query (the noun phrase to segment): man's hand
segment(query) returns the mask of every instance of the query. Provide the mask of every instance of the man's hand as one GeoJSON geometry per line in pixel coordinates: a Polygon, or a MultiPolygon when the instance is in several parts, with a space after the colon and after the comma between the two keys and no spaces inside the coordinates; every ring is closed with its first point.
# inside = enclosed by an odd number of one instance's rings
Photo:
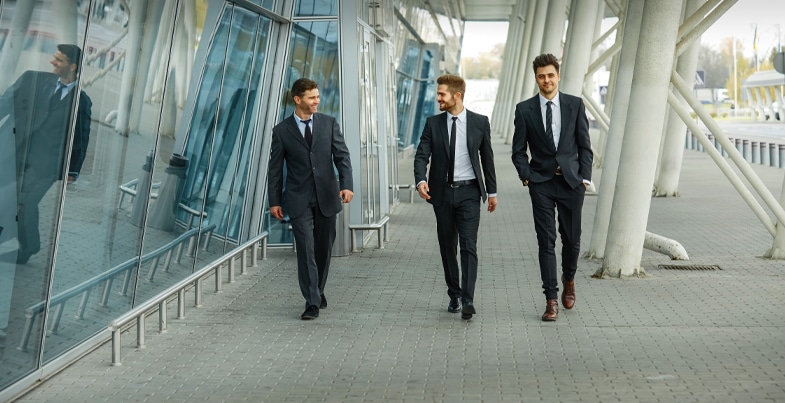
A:
{"type": "Polygon", "coordinates": [[[67,175],[67,183],[70,184],[74,183],[76,181],[76,177],[72,175],[67,175]]]}
{"type": "Polygon", "coordinates": [[[341,190],[339,194],[343,203],[348,203],[352,200],[353,196],[353,192],[351,190],[346,189],[342,190],[341,190]]]}
{"type": "Polygon", "coordinates": [[[494,212],[497,206],[498,202],[497,197],[489,197],[488,200],[488,211],[492,213],[494,212]]]}
{"type": "Polygon", "coordinates": [[[283,214],[281,206],[274,206],[270,207],[270,214],[277,219],[282,221],[283,219],[283,214]]]}
{"type": "Polygon", "coordinates": [[[419,196],[423,199],[428,200],[432,197],[429,194],[429,188],[427,182],[422,182],[417,189],[419,196]]]}

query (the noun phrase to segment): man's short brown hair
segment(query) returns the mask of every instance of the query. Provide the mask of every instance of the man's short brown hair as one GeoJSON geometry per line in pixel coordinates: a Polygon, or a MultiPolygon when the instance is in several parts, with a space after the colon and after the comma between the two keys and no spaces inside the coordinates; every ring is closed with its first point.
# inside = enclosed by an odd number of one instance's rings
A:
{"type": "Polygon", "coordinates": [[[534,59],[533,64],[533,69],[535,74],[537,73],[537,69],[550,65],[554,66],[557,73],[559,73],[559,64],[558,60],[554,55],[550,54],[541,54],[534,59]]]}
{"type": "Polygon", "coordinates": [[[306,91],[312,90],[318,88],[318,84],[314,81],[306,78],[300,78],[294,82],[291,89],[291,93],[292,97],[302,97],[306,91]]]}
{"type": "Polygon", "coordinates": [[[466,85],[465,80],[461,77],[457,75],[450,74],[446,74],[438,77],[437,82],[438,85],[445,85],[448,87],[448,91],[454,94],[459,92],[464,96],[466,85]]]}

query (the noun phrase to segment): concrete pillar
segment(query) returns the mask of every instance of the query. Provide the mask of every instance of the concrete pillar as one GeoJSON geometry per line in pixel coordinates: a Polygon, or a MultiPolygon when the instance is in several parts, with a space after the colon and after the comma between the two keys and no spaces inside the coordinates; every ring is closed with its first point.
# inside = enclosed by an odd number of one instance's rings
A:
{"type": "Polygon", "coordinates": [[[542,43],[542,50],[537,54],[546,53],[554,54],[557,58],[562,58],[563,52],[562,40],[565,33],[565,24],[567,17],[567,8],[569,4],[569,0],[550,0],[548,3],[548,11],[546,24],[544,30],[544,37],[542,43]]]}
{"type": "Polygon", "coordinates": [[[772,101],[771,92],[771,87],[761,87],[760,90],[763,94],[762,100],[764,101],[762,107],[765,120],[766,119],[765,115],[767,110],[769,114],[769,120],[774,120],[775,118],[772,101]]]}
{"type": "Polygon", "coordinates": [[[58,16],[55,20],[54,26],[53,26],[58,43],[62,43],[73,44],[82,47],[81,41],[77,38],[78,10],[77,0],[57,0],[52,2],[52,11],[54,15],[58,16]]]}
{"type": "Polygon", "coordinates": [[[586,73],[591,60],[592,44],[595,32],[596,16],[599,0],[573,0],[570,12],[571,19],[568,28],[568,44],[562,62],[561,71],[560,91],[580,97],[583,91],[586,73]]]}
{"type": "MultiPolygon", "coordinates": [[[[667,113],[668,118],[665,130],[663,134],[663,139],[658,166],[658,172],[655,184],[655,196],[662,197],[677,196],[684,149],[683,145],[686,132],[686,125],[676,113],[667,113]]],[[[699,36],[677,60],[676,67],[677,73],[683,77],[692,77],[697,67],[700,44],[699,36]]],[[[687,0],[682,21],[686,19],[702,6],[703,0],[687,0]]],[[[682,97],[676,93],[677,98],[681,101],[682,97]]]]}
{"type": "MultiPolygon", "coordinates": [[[[12,18],[11,25],[2,52],[0,52],[0,69],[3,73],[0,76],[0,92],[2,92],[16,80],[18,75],[16,73],[20,56],[36,2],[32,1],[17,1],[15,4],[14,14],[12,18]]],[[[32,66],[22,66],[22,68],[27,68],[32,66]]]]}
{"type": "Polygon", "coordinates": [[[524,35],[522,40],[522,44],[525,48],[518,54],[518,58],[515,62],[515,66],[511,73],[514,78],[511,94],[512,94],[508,104],[504,110],[501,123],[502,135],[506,144],[511,144],[512,138],[514,134],[514,108],[517,103],[528,97],[524,93],[524,84],[531,74],[531,67],[532,47],[534,43],[535,32],[539,29],[541,32],[544,22],[538,23],[537,16],[538,18],[537,9],[544,8],[543,15],[547,9],[543,2],[529,1],[527,5],[524,21],[524,35]]]}
{"type": "Polygon", "coordinates": [[[133,7],[129,9],[129,20],[128,47],[126,53],[126,61],[122,77],[117,119],[115,125],[115,130],[119,133],[127,136],[129,132],[129,126],[131,107],[134,95],[134,91],[141,54],[142,38],[144,30],[144,22],[148,4],[148,0],[138,0],[133,2],[133,7]]]}
{"type": "Polygon", "coordinates": [[[645,1],[629,103],[618,176],[609,226],[605,258],[602,265],[603,276],[619,277],[639,274],[642,270],[640,266],[651,200],[651,188],[656,170],[657,154],[651,150],[658,150],[666,112],[670,78],[672,72],[677,34],[683,1],[663,1],[645,1]]]}
{"type": "MultiPolygon", "coordinates": [[[[141,69],[139,69],[134,92],[133,103],[131,111],[131,116],[129,120],[129,129],[133,132],[139,132],[141,124],[143,108],[146,100],[144,96],[148,81],[152,81],[155,72],[156,66],[152,61],[156,58],[160,59],[162,51],[155,48],[165,4],[165,0],[148,0],[149,4],[146,11],[145,26],[139,62],[141,69]]],[[[148,133],[154,136],[155,133],[148,133]]],[[[166,54],[169,53],[167,48],[166,54]]]]}
{"type": "Polygon", "coordinates": [[[591,257],[601,258],[605,257],[605,250],[619,164],[625,130],[629,100],[638,46],[641,23],[643,15],[643,1],[635,0],[629,2],[624,18],[625,22],[623,31],[621,51],[618,58],[618,67],[615,80],[608,83],[610,87],[614,87],[614,93],[610,125],[605,150],[597,203],[590,245],[587,255],[591,257]]]}
{"type": "Polygon", "coordinates": [[[509,22],[507,41],[502,67],[502,71],[491,121],[492,132],[504,138],[507,136],[506,130],[510,127],[507,123],[510,118],[513,107],[517,101],[513,97],[521,67],[518,63],[527,50],[526,32],[531,32],[527,11],[529,8],[533,8],[534,1],[518,2],[509,22]]]}
{"type": "Polygon", "coordinates": [[[782,92],[780,86],[776,87],[775,88],[775,92],[777,101],[779,108],[780,118],[780,122],[785,123],[785,104],[782,102],[784,101],[782,92]]]}

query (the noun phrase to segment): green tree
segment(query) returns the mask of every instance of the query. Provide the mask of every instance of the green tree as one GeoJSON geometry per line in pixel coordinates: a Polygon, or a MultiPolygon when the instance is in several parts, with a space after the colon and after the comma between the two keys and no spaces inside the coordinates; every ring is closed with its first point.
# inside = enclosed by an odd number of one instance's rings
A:
{"type": "Polygon", "coordinates": [[[467,79],[477,79],[498,78],[500,74],[505,45],[502,43],[493,45],[487,52],[482,52],[476,57],[463,57],[461,60],[461,67],[462,75],[467,79]]]}

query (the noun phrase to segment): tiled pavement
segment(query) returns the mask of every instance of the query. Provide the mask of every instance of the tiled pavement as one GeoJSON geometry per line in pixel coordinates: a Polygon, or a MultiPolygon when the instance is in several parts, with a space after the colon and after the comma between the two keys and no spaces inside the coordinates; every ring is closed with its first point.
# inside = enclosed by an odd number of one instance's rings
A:
{"type": "MultiPolygon", "coordinates": [[[[469,322],[445,310],[448,301],[438,254],[432,209],[422,200],[398,205],[391,215],[390,240],[382,251],[375,249],[375,238],[363,252],[335,259],[327,290],[329,306],[316,321],[299,321],[303,305],[296,279],[296,258],[290,250],[270,250],[270,257],[219,294],[207,296],[204,308],[188,308],[185,320],[170,320],[168,333],[158,334],[150,316],[146,349],[135,349],[134,329],[123,338],[123,366],[112,367],[110,344],[104,345],[21,398],[21,402],[148,401],[327,401],[331,402],[392,401],[590,401],[679,401],[785,401],[785,302],[785,262],[760,258],[772,242],[769,234],[705,154],[686,150],[679,197],[652,199],[648,230],[683,243],[692,261],[672,263],[666,256],[645,250],[642,259],[645,278],[592,280],[591,276],[602,262],[580,259],[576,308],[562,313],[556,323],[540,322],[545,300],[541,292],[529,198],[512,171],[509,146],[495,142],[500,204],[496,213],[482,215],[479,242],[480,265],[476,301],[479,313],[469,322]],[[658,264],[720,265],[721,271],[664,270],[658,264]]],[[[776,197],[780,195],[785,170],[753,166],[776,197]]],[[[584,209],[583,250],[588,247],[597,197],[587,197],[584,209]]],[[[401,167],[402,178],[408,177],[410,167],[401,167]]]]}

